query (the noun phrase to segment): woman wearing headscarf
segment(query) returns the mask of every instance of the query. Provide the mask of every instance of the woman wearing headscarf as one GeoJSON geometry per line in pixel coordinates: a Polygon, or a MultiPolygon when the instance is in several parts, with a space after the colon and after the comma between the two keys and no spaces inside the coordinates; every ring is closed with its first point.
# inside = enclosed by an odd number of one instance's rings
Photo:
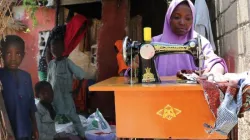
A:
{"type": "MultiPolygon", "coordinates": [[[[165,21],[163,31],[163,33],[159,35],[152,38],[152,42],[161,42],[175,44],[182,44],[188,41],[197,37],[198,33],[194,31],[194,27],[193,25],[195,14],[195,10],[194,6],[190,0],[173,0],[170,4],[165,17],[165,21]]],[[[170,54],[168,55],[162,55],[156,58],[156,67],[160,76],[167,76],[176,75],[177,72],[184,69],[189,70],[197,70],[192,56],[188,54],[170,54]]],[[[214,54],[212,46],[209,41],[205,38],[201,36],[201,39],[203,55],[207,58],[204,62],[204,73],[218,73],[223,74],[228,71],[225,63],[223,59],[214,54]]]]}

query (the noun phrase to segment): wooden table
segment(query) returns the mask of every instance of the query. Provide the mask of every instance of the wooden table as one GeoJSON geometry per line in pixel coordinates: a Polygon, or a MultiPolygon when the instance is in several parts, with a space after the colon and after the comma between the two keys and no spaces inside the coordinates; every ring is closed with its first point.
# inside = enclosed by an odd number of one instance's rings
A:
{"type": "Polygon", "coordinates": [[[155,138],[170,139],[168,138],[177,139],[227,139],[227,136],[223,136],[216,133],[210,135],[206,133],[203,124],[205,123],[213,125],[215,121],[215,119],[210,110],[206,100],[205,99],[201,86],[197,84],[183,84],[177,83],[175,77],[163,77],[161,78],[163,82],[159,84],[133,84],[135,85],[125,84],[125,77],[114,77],[98,83],[89,88],[90,91],[114,91],[115,97],[116,119],[116,127],[117,137],[122,138],[155,138]]]}

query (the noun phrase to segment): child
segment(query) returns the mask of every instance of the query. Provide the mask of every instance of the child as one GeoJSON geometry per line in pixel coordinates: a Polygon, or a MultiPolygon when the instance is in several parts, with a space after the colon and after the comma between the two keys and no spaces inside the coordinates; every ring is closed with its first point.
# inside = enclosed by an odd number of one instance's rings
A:
{"type": "MultiPolygon", "coordinates": [[[[75,128],[75,129],[81,137],[84,137],[84,129],[81,123],[79,116],[77,115],[72,95],[72,90],[73,76],[82,81],[85,76],[86,78],[87,74],[83,72],[81,68],[77,66],[69,59],[65,57],[63,57],[64,47],[64,35],[60,34],[60,30],[54,29],[52,30],[50,37],[50,42],[48,42],[50,46],[50,49],[52,54],[55,59],[50,61],[49,65],[48,66],[48,82],[51,84],[54,91],[54,98],[53,103],[55,107],[56,113],[59,115],[65,115],[72,121],[75,128]]],[[[80,81],[79,87],[82,85],[80,81]]],[[[75,90],[78,91],[80,90],[75,90]]]]}
{"type": "Polygon", "coordinates": [[[40,100],[38,104],[37,102],[36,108],[37,106],[36,119],[38,128],[40,136],[40,140],[53,140],[54,136],[56,135],[55,124],[54,120],[56,115],[55,111],[51,104],[53,100],[53,91],[52,87],[49,82],[44,81],[40,81],[42,82],[38,82],[35,86],[35,88],[36,98],[37,96],[40,100]]]}
{"type": "Polygon", "coordinates": [[[35,90],[36,96],[40,99],[39,103],[37,103],[36,107],[37,105],[36,119],[38,128],[40,136],[39,139],[42,140],[68,140],[72,139],[76,140],[80,139],[76,136],[75,136],[68,134],[61,133],[59,134],[56,133],[55,125],[55,121],[56,113],[52,105],[52,100],[53,102],[54,95],[52,87],[50,83],[46,81],[40,81],[42,82],[38,82],[35,86],[35,90]]]}
{"type": "Polygon", "coordinates": [[[3,58],[4,64],[4,68],[0,68],[0,79],[2,83],[3,87],[3,97],[8,115],[16,140],[29,140],[32,138],[38,140],[39,137],[36,122],[35,115],[36,109],[33,91],[31,78],[30,74],[22,70],[18,69],[24,57],[25,53],[25,44],[22,38],[18,36],[14,35],[7,35],[5,42],[2,38],[1,43],[1,50],[3,58]]]}

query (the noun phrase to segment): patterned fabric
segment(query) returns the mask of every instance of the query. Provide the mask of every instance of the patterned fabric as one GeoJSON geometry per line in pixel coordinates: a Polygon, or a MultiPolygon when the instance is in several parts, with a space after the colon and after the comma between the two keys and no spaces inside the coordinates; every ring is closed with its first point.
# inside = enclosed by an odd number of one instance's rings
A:
{"type": "MultiPolygon", "coordinates": [[[[207,128],[207,132],[210,133],[217,132],[223,135],[228,135],[238,122],[238,118],[239,114],[244,113],[244,112],[249,110],[250,108],[250,80],[246,80],[242,82],[241,81],[240,87],[234,87],[228,83],[215,83],[207,81],[207,80],[200,77],[196,79],[199,84],[201,84],[202,88],[203,88],[205,97],[211,110],[211,111],[216,118],[216,121],[213,127],[207,124],[203,124],[207,128]]],[[[189,74],[193,73],[193,71],[183,70],[177,73],[177,77],[182,79],[186,79],[185,74],[189,74]]]]}
{"type": "Polygon", "coordinates": [[[45,56],[41,56],[40,60],[39,61],[38,71],[43,72],[47,72],[47,65],[45,56]]]}
{"type": "Polygon", "coordinates": [[[218,87],[217,89],[217,86],[213,83],[209,82],[206,80],[198,80],[198,82],[202,85],[206,99],[208,102],[210,108],[214,116],[217,117],[217,110],[220,105],[221,101],[220,102],[220,97],[222,93],[222,91],[221,93],[218,87]]]}
{"type": "Polygon", "coordinates": [[[48,49],[48,47],[47,45],[43,52],[39,60],[38,69],[39,80],[42,81],[46,81],[47,79],[47,70],[48,64],[47,66],[46,58],[45,53],[46,55],[45,51],[46,53],[46,49],[48,49]]]}
{"type": "MultiPolygon", "coordinates": [[[[210,133],[217,132],[223,135],[226,135],[230,133],[230,132],[233,128],[238,122],[238,110],[242,107],[240,106],[242,105],[238,104],[241,100],[241,96],[237,94],[238,89],[235,88],[230,86],[227,86],[226,92],[221,91],[219,85],[205,80],[198,80],[199,82],[202,86],[203,87],[205,96],[208,102],[210,108],[212,112],[216,118],[216,121],[214,126],[210,126],[206,124],[204,126],[208,128],[207,132],[210,133]]],[[[223,87],[224,91],[225,87],[223,87]]]]}

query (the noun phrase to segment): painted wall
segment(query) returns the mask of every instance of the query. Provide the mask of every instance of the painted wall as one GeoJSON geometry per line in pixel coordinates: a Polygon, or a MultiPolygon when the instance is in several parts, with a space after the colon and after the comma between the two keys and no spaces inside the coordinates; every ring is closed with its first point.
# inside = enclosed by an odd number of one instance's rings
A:
{"type": "MultiPolygon", "coordinates": [[[[127,22],[128,0],[116,1],[118,0],[102,0],[102,26],[100,27],[97,44],[98,42],[98,51],[97,55],[98,69],[99,73],[98,74],[98,81],[101,81],[111,77],[119,75],[117,73],[118,68],[116,60],[116,53],[114,49],[114,44],[116,40],[119,40],[124,38],[126,24],[127,22]]],[[[94,108],[99,108],[99,110],[103,113],[107,120],[112,119],[110,120],[114,120],[115,109],[114,104],[114,94],[111,92],[96,92],[92,97],[90,103],[91,101],[91,108],[96,109],[94,108]]]]}
{"type": "Polygon", "coordinates": [[[36,16],[38,21],[38,25],[34,27],[32,25],[32,21],[25,12],[25,8],[22,6],[18,7],[13,8],[15,20],[16,19],[17,19],[21,20],[29,26],[30,31],[29,33],[19,32],[15,33],[24,39],[26,47],[26,54],[24,59],[20,67],[22,69],[30,73],[32,77],[33,86],[38,80],[37,63],[37,57],[36,57],[38,53],[38,35],[39,31],[51,30],[54,27],[55,23],[55,11],[54,9],[42,8],[38,8],[40,9],[36,12],[36,16]]]}

